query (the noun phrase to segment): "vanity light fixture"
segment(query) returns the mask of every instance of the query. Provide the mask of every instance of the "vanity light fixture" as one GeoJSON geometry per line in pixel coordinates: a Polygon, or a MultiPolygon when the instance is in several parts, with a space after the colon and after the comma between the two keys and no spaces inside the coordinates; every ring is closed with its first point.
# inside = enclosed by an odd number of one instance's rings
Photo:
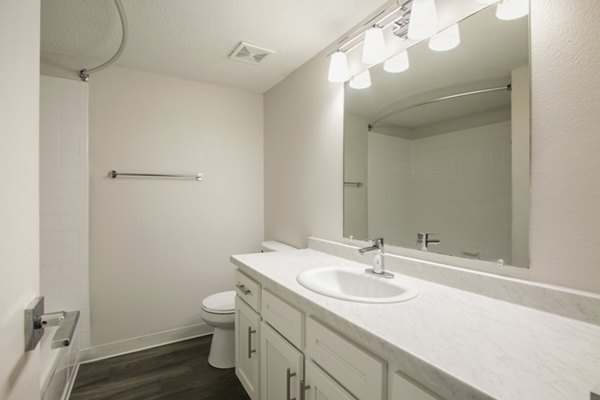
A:
{"type": "Polygon", "coordinates": [[[387,72],[393,73],[397,73],[405,71],[409,68],[409,61],[408,52],[405,50],[400,53],[385,61],[383,69],[387,72]]]}
{"type": "Polygon", "coordinates": [[[362,49],[362,62],[369,65],[377,64],[383,61],[386,56],[386,45],[382,28],[375,25],[365,31],[364,37],[364,41],[362,49]]]}
{"type": "Polygon", "coordinates": [[[356,89],[364,89],[370,87],[371,85],[370,73],[368,69],[367,70],[363,72],[351,79],[349,84],[351,88],[356,89]]]}
{"type": "Polygon", "coordinates": [[[496,16],[501,20],[512,20],[520,18],[525,16],[529,14],[529,0],[504,0],[498,4],[496,12],[496,16]]]}
{"type": "Polygon", "coordinates": [[[438,29],[438,21],[435,0],[413,0],[412,3],[411,14],[408,29],[408,38],[412,40],[421,40],[426,39],[434,35],[438,29]]]}
{"type": "Polygon", "coordinates": [[[428,46],[431,49],[438,52],[450,50],[456,47],[460,44],[460,35],[459,28],[458,24],[454,24],[448,28],[438,33],[430,38],[428,46]]]}
{"type": "Polygon", "coordinates": [[[345,53],[339,50],[330,55],[330,63],[328,77],[328,81],[335,83],[341,83],[347,81],[351,76],[348,66],[347,58],[345,53]]]}

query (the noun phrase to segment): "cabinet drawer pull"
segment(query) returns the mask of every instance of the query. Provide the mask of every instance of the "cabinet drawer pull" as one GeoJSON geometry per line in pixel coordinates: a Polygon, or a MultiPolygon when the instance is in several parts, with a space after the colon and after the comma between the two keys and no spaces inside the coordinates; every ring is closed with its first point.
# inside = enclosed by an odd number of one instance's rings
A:
{"type": "Polygon", "coordinates": [[[248,327],[248,358],[251,358],[253,353],[256,353],[256,349],[252,349],[252,344],[251,340],[252,338],[252,334],[256,333],[256,330],[254,330],[250,327],[248,327]]]}
{"type": "Polygon", "coordinates": [[[292,373],[290,368],[287,368],[286,377],[286,400],[296,400],[296,398],[291,398],[291,378],[297,375],[296,372],[292,373]]]}
{"type": "Polygon", "coordinates": [[[306,398],[306,391],[310,389],[311,387],[311,385],[306,385],[306,384],[305,380],[301,380],[300,387],[301,385],[301,400],[305,400],[306,398]]]}
{"type": "Polygon", "coordinates": [[[238,283],[237,282],[236,287],[245,295],[249,295],[251,292],[251,290],[245,287],[245,285],[238,283]]]}

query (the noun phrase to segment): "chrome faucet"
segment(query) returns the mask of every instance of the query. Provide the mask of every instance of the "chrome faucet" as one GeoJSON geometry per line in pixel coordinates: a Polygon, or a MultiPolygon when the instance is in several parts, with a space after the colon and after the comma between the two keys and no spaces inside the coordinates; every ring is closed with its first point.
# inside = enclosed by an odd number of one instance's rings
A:
{"type": "Polygon", "coordinates": [[[436,239],[429,239],[430,235],[434,235],[434,233],[417,233],[417,242],[416,242],[418,251],[419,250],[426,251],[428,251],[429,245],[436,245],[440,243],[440,240],[436,239]]]}
{"type": "Polygon", "coordinates": [[[384,258],[384,238],[377,238],[372,240],[373,244],[369,246],[359,249],[359,252],[362,254],[372,251],[376,251],[373,260],[373,268],[366,269],[366,272],[376,276],[385,278],[390,279],[394,277],[393,274],[385,271],[384,258]]]}

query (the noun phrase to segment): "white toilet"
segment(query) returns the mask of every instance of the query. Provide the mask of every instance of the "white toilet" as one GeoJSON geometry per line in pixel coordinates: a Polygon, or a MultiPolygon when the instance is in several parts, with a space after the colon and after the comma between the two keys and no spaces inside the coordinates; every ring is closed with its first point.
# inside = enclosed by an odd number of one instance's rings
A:
{"type": "Polygon", "coordinates": [[[210,365],[216,368],[233,368],[235,364],[234,339],[235,305],[235,291],[230,291],[220,292],[207,297],[202,302],[202,317],[206,323],[214,329],[210,352],[208,360],[210,365]]]}
{"type": "MultiPolygon", "coordinates": [[[[202,317],[207,324],[214,328],[213,336],[208,361],[211,366],[223,369],[235,367],[235,339],[234,335],[235,319],[235,290],[216,293],[207,297],[202,302],[202,317]]],[[[295,250],[295,248],[279,242],[270,241],[262,243],[262,251],[267,252],[276,251],[295,250]]]]}

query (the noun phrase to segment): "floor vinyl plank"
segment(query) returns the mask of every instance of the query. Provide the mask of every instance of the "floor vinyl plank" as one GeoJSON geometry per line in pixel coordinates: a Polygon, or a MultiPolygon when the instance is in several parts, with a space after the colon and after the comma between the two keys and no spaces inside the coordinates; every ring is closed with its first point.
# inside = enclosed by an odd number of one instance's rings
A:
{"type": "Polygon", "coordinates": [[[208,357],[212,335],[180,342],[81,365],[69,400],[218,400],[222,399],[233,400],[250,400],[236,377],[233,369],[222,370],[211,367],[208,363],[208,357]]]}

